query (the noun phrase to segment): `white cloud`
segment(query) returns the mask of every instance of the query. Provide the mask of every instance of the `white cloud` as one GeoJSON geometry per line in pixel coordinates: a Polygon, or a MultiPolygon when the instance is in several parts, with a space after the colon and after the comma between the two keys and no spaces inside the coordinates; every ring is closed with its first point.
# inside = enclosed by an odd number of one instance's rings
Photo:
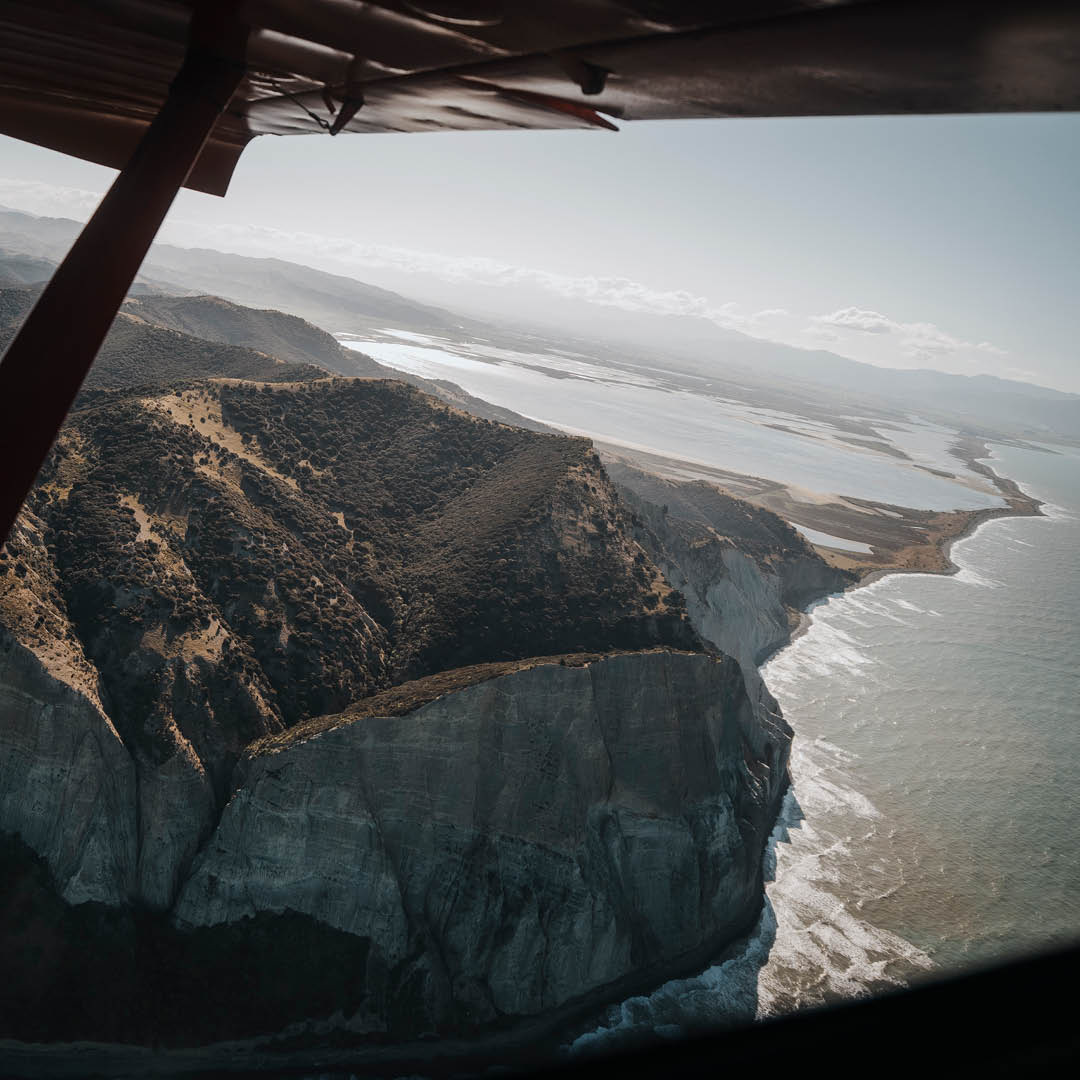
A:
{"type": "Polygon", "coordinates": [[[835,331],[825,326],[815,325],[806,326],[801,333],[806,337],[822,342],[832,343],[841,341],[841,336],[835,331]]]}
{"type": "Polygon", "coordinates": [[[812,322],[819,324],[870,333],[890,333],[899,325],[878,312],[851,307],[847,307],[836,311],[828,315],[811,316],[812,322]]]}
{"type": "Polygon", "coordinates": [[[0,178],[0,205],[40,216],[70,217],[81,221],[87,219],[101,200],[103,193],[41,182],[0,178]]]}
{"type": "MultiPolygon", "coordinates": [[[[878,311],[850,306],[806,319],[778,306],[747,312],[734,302],[719,302],[685,290],[663,290],[624,277],[574,276],[472,255],[451,255],[250,224],[210,224],[169,217],[158,239],[183,247],[206,247],[249,255],[292,259],[328,270],[364,278],[381,269],[409,275],[430,275],[443,281],[497,288],[537,289],[561,297],[635,312],[704,318],[725,329],[801,348],[830,348],[853,359],[890,366],[909,367],[916,363],[945,368],[986,370],[988,357],[1006,357],[1006,351],[987,341],[969,342],[927,322],[902,322],[878,311]]],[[[30,181],[0,178],[0,204],[40,215],[86,219],[101,199],[100,192],[30,181]]],[[[1015,371],[999,364],[998,371],[1015,371]]]]}
{"type": "Polygon", "coordinates": [[[624,277],[576,276],[508,263],[482,256],[449,255],[381,244],[360,243],[349,239],[252,225],[204,225],[176,220],[165,223],[160,240],[186,247],[209,246],[243,253],[315,261],[324,268],[331,262],[339,272],[359,273],[386,268],[400,273],[432,275],[442,280],[494,287],[532,287],[569,299],[651,314],[702,317],[724,328],[761,336],[766,328],[793,317],[785,308],[770,308],[744,315],[733,302],[720,303],[684,290],[661,290],[624,277]]]}
{"type": "Polygon", "coordinates": [[[836,330],[875,335],[888,335],[893,338],[901,356],[924,362],[940,362],[943,357],[965,357],[971,362],[970,352],[978,352],[1001,356],[1007,355],[1006,351],[986,341],[974,342],[961,339],[928,322],[899,322],[879,312],[853,307],[846,307],[825,315],[811,316],[811,325],[803,329],[805,335],[825,340],[823,333],[835,334],[834,340],[843,340],[836,330]]]}
{"type": "MultiPolygon", "coordinates": [[[[208,224],[169,217],[160,232],[158,240],[184,247],[208,247],[248,255],[289,258],[352,274],[387,268],[400,273],[432,275],[447,282],[464,282],[492,287],[532,287],[566,298],[638,312],[705,318],[724,328],[760,335],[768,325],[791,317],[785,309],[773,308],[743,315],[734,303],[718,303],[684,290],[659,290],[628,278],[567,275],[478,256],[450,255],[380,244],[361,243],[350,239],[249,224],[208,224]]],[[[102,198],[98,192],[31,181],[0,179],[0,205],[44,216],[65,216],[86,220],[102,198]]]]}

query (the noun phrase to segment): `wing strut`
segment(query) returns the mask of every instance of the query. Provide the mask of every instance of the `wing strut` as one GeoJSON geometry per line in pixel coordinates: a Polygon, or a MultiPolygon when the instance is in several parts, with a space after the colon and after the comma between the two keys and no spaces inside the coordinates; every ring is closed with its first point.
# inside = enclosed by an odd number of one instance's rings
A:
{"type": "Polygon", "coordinates": [[[193,12],[186,56],[160,111],[36,303],[0,362],[0,545],[6,540],[17,516],[164,217],[243,76],[247,28],[232,17],[236,4],[205,0],[193,12]]]}

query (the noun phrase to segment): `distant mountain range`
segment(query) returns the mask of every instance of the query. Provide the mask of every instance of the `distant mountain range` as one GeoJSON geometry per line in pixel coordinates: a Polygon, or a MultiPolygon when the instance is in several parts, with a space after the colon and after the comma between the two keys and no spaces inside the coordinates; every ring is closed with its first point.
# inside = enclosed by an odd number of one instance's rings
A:
{"type": "MultiPolygon", "coordinates": [[[[413,385],[428,394],[477,417],[545,433],[551,428],[474,397],[451,382],[429,380],[385,367],[357,350],[343,348],[333,336],[299,317],[278,311],[248,308],[216,296],[189,296],[142,293],[129,298],[115,321],[83,386],[82,403],[103,389],[169,385],[188,379],[223,377],[277,381],[306,379],[331,373],[352,376],[390,378],[413,385]]],[[[6,347],[40,290],[40,283],[0,289],[0,350],[6,347]]]]}
{"type": "MultiPolygon", "coordinates": [[[[503,321],[495,310],[487,321],[458,314],[356,280],[278,259],[259,258],[155,244],[131,293],[188,296],[210,293],[241,304],[291,313],[335,333],[362,334],[387,327],[438,337],[457,343],[482,342],[510,348],[538,351],[581,351],[606,364],[638,363],[694,380],[711,382],[713,391],[759,405],[763,394],[772,406],[796,410],[801,402],[833,412],[912,413],[988,436],[1080,443],[1080,396],[1030,384],[987,376],[968,377],[931,370],[898,370],[862,363],[825,351],[810,351],[761,340],[721,328],[705,318],[647,314],[594,305],[553,302],[550,315],[530,325],[503,321]]],[[[0,210],[0,283],[26,284],[46,278],[82,227],[78,222],[0,210]]],[[[154,300],[155,321],[183,330],[185,316],[154,300]]],[[[234,318],[227,333],[219,329],[217,339],[252,345],[234,318]]],[[[229,320],[222,309],[212,320],[222,327],[229,320]]],[[[212,313],[202,312],[197,323],[204,328],[212,313]]]]}
{"type": "MultiPolygon", "coordinates": [[[[155,243],[137,278],[131,295],[147,293],[186,295],[210,294],[261,309],[271,308],[300,316],[332,332],[359,332],[383,326],[429,333],[461,332],[478,323],[359,281],[273,258],[253,258],[205,249],[187,249],[155,243]]],[[[81,224],[73,220],[42,218],[0,208],[0,283],[29,284],[46,280],[81,230],[81,224]]]]}

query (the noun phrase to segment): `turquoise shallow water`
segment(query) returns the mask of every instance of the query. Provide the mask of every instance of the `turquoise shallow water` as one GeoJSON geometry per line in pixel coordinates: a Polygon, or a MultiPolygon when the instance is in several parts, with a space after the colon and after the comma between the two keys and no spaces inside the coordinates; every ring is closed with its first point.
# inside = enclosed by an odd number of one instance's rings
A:
{"type": "Polygon", "coordinates": [[[1080,453],[1051,454],[995,446],[993,466],[1048,503],[1046,517],[996,519],[954,546],[955,576],[895,575],[817,605],[809,631],[768,663],[763,674],[796,732],[792,763],[793,788],[772,842],[773,875],[763,916],[749,945],[708,971],[617,1007],[575,1044],[578,1048],[614,1044],[633,1033],[675,1034],[692,1028],[787,1011],[1080,938],[1080,453]]]}

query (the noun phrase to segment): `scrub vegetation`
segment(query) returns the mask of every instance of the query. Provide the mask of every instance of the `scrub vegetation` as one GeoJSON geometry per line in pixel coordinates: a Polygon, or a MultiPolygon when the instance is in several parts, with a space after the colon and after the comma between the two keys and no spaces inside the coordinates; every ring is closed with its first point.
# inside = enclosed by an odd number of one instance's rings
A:
{"type": "Polygon", "coordinates": [[[637,542],[606,474],[588,440],[521,430],[464,414],[401,382],[317,376],[317,369],[265,361],[283,382],[237,378],[259,354],[133,323],[131,362],[117,345],[97,376],[115,386],[88,393],[66,425],[0,563],[0,616],[46,652],[66,642],[65,664],[83,667],[125,742],[152,763],[195,753],[220,794],[245,744],[314,717],[338,713],[379,691],[451,669],[551,655],[669,646],[700,649],[681,602],[637,542]],[[143,375],[176,367],[205,350],[224,378],[128,388],[135,364],[143,375]]]}

